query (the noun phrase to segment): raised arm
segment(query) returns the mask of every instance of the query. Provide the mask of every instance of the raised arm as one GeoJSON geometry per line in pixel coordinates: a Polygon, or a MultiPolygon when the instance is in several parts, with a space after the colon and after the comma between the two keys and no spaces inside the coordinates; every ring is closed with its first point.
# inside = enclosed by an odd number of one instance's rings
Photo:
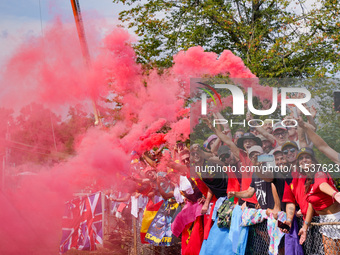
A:
{"type": "MultiPolygon", "coordinates": [[[[223,128],[223,131],[219,129],[221,131],[225,134],[229,136],[231,140],[232,138],[231,130],[228,123],[224,123],[226,124],[221,124],[223,128]]],[[[224,119],[224,118],[220,112],[216,112],[218,113],[213,113],[214,117],[217,119],[224,119]]]]}
{"type": "Polygon", "coordinates": [[[157,165],[156,162],[151,159],[146,153],[146,151],[142,156],[143,158],[151,167],[156,168],[157,165]]]}
{"type": "Polygon", "coordinates": [[[200,156],[207,160],[213,156],[215,156],[212,153],[206,152],[201,149],[199,145],[200,144],[194,144],[191,146],[191,150],[189,151],[194,152],[200,153],[199,154],[200,156]]]}
{"type": "Polygon", "coordinates": [[[303,121],[301,115],[298,120],[299,126],[304,129],[305,132],[308,136],[309,140],[311,140],[316,147],[325,155],[331,160],[336,163],[339,164],[340,164],[340,156],[338,152],[337,152],[333,149],[318,135],[314,132],[311,125],[303,121]]]}
{"type": "MultiPolygon", "coordinates": [[[[223,131],[219,128],[217,129],[220,131],[224,134],[231,138],[232,140],[232,135],[231,130],[228,123],[225,123],[218,126],[219,127],[222,125],[223,129],[223,131]]],[[[211,146],[211,152],[216,155],[217,155],[218,149],[220,147],[221,143],[221,139],[218,137],[213,143],[211,146]]],[[[216,112],[218,113],[213,113],[213,115],[215,118],[216,119],[224,119],[224,118],[220,112],[216,112]]]]}
{"type": "Polygon", "coordinates": [[[171,161],[170,160],[167,164],[168,167],[173,169],[181,173],[186,175],[188,172],[188,167],[187,167],[184,165],[171,161]]]}
{"type": "Polygon", "coordinates": [[[306,139],[306,135],[304,129],[299,126],[298,127],[297,131],[298,135],[299,143],[300,148],[308,147],[307,141],[306,139]]]}
{"type": "Polygon", "coordinates": [[[211,144],[210,148],[211,146],[211,152],[215,155],[217,155],[218,149],[220,147],[221,143],[221,141],[219,137],[211,144]]]}
{"type": "MultiPolygon", "coordinates": [[[[254,128],[260,133],[260,134],[266,138],[273,144],[276,142],[276,138],[262,127],[257,124],[258,123],[254,121],[253,120],[252,125],[257,125],[257,127],[254,128]]],[[[249,121],[253,119],[252,115],[248,112],[246,115],[246,121],[249,121]]]]}
{"type": "Polygon", "coordinates": [[[234,143],[230,137],[224,134],[213,126],[209,119],[205,119],[205,122],[208,126],[221,140],[223,142],[231,149],[231,151],[238,160],[239,158],[240,149],[234,144],[234,143]]]}

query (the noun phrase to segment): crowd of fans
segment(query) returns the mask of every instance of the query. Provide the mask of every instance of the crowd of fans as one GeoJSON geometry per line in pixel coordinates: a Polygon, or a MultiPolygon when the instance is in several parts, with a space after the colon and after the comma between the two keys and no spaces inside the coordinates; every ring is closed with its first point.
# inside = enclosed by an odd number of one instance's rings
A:
{"type": "MultiPolygon", "coordinates": [[[[182,210],[173,218],[171,228],[174,235],[179,236],[182,232],[182,254],[209,254],[201,250],[203,240],[207,240],[220,206],[226,201],[230,201],[234,204],[240,206],[243,211],[249,208],[265,210],[266,216],[278,219],[280,213],[285,212],[284,221],[276,221],[281,232],[286,234],[285,239],[286,244],[291,244],[291,238],[296,238],[300,246],[305,242],[308,230],[313,216],[320,215],[320,223],[335,222],[340,222],[340,196],[333,179],[327,171],[315,171],[318,162],[313,149],[314,146],[334,163],[328,168],[339,169],[340,159],[340,154],[327,145],[325,141],[315,133],[316,126],[312,117],[308,117],[307,122],[300,117],[286,116],[282,122],[265,121],[262,127],[251,128],[248,130],[238,129],[233,134],[228,125],[214,125],[209,119],[205,119],[205,123],[211,130],[211,134],[202,145],[196,143],[189,146],[181,142],[177,143],[175,148],[166,148],[165,144],[156,151],[152,150],[141,155],[132,152],[132,175],[124,180],[124,195],[119,196],[110,196],[111,200],[117,202],[128,201],[131,196],[137,197],[142,196],[156,203],[163,199],[165,201],[176,201],[182,210]],[[201,225],[197,235],[192,234],[200,217],[201,225]],[[297,217],[302,217],[304,222],[301,228],[297,228],[297,217]],[[184,232],[188,230],[190,224],[192,231],[190,241],[184,232]]],[[[340,225],[331,226],[324,224],[320,229],[322,236],[325,254],[337,254],[333,247],[340,248],[340,225]]],[[[280,245],[278,252],[284,254],[284,246],[280,245]]],[[[296,249],[296,254],[303,252],[301,247],[296,249]]],[[[251,121],[252,117],[248,112],[247,119],[251,121]]],[[[215,118],[221,118],[220,114],[216,113],[215,118]]]]}

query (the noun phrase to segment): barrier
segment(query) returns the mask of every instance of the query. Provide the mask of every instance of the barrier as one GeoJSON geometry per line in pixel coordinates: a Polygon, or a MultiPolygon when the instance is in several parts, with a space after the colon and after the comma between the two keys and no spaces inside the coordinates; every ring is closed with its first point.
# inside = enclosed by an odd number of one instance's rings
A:
{"type": "MultiPolygon", "coordinates": [[[[332,222],[320,223],[320,217],[316,216],[317,217],[313,217],[311,225],[308,231],[306,240],[303,246],[304,254],[309,255],[336,255],[340,254],[340,240],[334,240],[330,238],[326,238],[321,235],[320,228],[327,226],[330,233],[335,233],[336,231],[340,232],[340,222],[332,222]]],[[[263,255],[268,253],[269,241],[269,237],[267,229],[267,224],[266,219],[264,222],[251,226],[249,230],[246,254],[263,255]]],[[[284,254],[284,237],[283,237],[280,244],[279,248],[279,254],[284,254]]],[[[303,224],[303,219],[298,217],[298,223],[300,229],[303,224]]]]}
{"type": "MultiPolygon", "coordinates": [[[[132,225],[131,215],[129,210],[127,210],[122,219],[118,219],[113,215],[109,213],[106,218],[106,224],[110,225],[110,231],[108,228],[106,234],[116,233],[119,244],[125,246],[125,251],[129,254],[134,255],[137,249],[137,254],[149,255],[158,254],[170,255],[180,254],[180,240],[175,246],[167,247],[155,247],[151,245],[141,243],[140,240],[139,235],[143,212],[142,210],[139,210],[139,216],[132,225]],[[131,236],[126,242],[122,236],[131,236]],[[135,249],[132,248],[136,245],[135,249]]],[[[340,254],[340,240],[334,240],[330,238],[323,237],[320,231],[327,226],[330,233],[340,232],[340,222],[330,222],[320,223],[320,217],[313,217],[313,218],[307,234],[307,238],[303,246],[304,254],[309,255],[336,255],[340,254]]],[[[264,255],[268,254],[269,244],[269,237],[267,229],[267,220],[263,222],[249,227],[249,231],[246,252],[245,254],[264,255]]],[[[279,254],[284,254],[284,238],[283,236],[279,248],[279,254]]],[[[302,226],[303,222],[303,218],[298,218],[299,230],[302,226]]]]}
{"type": "MultiPolygon", "coordinates": [[[[325,227],[329,229],[329,231],[333,237],[336,232],[340,233],[340,222],[331,221],[326,223],[320,223],[320,217],[313,217],[312,223],[307,234],[307,238],[304,244],[304,250],[305,254],[316,255],[336,255],[340,254],[340,240],[334,240],[330,238],[324,237],[321,233],[323,228],[325,227]]],[[[300,228],[304,221],[300,218],[298,221],[300,228]]]]}
{"type": "Polygon", "coordinates": [[[245,254],[252,254],[257,255],[268,254],[269,244],[269,237],[267,229],[267,220],[263,221],[264,222],[249,227],[248,238],[248,240],[245,254]]]}

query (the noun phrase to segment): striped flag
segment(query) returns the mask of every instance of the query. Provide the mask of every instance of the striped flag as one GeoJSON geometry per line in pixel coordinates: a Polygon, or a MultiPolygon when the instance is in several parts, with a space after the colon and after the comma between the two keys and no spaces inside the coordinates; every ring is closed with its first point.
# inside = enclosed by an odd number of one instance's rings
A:
{"type": "Polygon", "coordinates": [[[147,244],[149,243],[145,241],[145,237],[150,225],[152,225],[151,224],[157,213],[164,201],[161,201],[155,204],[150,200],[149,201],[145,209],[143,214],[143,218],[140,232],[141,242],[147,244]]]}
{"type": "Polygon", "coordinates": [[[164,202],[161,206],[153,220],[149,228],[145,237],[146,241],[156,246],[171,246],[173,242],[172,235],[171,227],[171,223],[173,219],[173,217],[176,213],[179,205],[175,199],[171,199],[164,202]]]}

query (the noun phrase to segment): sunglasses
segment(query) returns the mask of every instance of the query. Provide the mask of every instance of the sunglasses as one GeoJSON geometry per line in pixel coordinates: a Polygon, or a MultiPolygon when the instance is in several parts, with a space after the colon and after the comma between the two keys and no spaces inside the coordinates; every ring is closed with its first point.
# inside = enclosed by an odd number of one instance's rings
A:
{"type": "Polygon", "coordinates": [[[183,162],[191,160],[190,159],[190,157],[186,157],[181,159],[183,162]]]}
{"type": "Polygon", "coordinates": [[[220,156],[219,159],[223,162],[230,157],[230,154],[224,154],[220,156]]]}
{"type": "Polygon", "coordinates": [[[275,133],[274,136],[277,137],[282,136],[282,137],[286,135],[287,132],[281,132],[279,133],[275,133]]]}
{"type": "Polygon", "coordinates": [[[287,155],[289,151],[292,153],[294,153],[296,150],[296,148],[292,148],[288,150],[284,150],[283,153],[283,154],[287,155]]]}

